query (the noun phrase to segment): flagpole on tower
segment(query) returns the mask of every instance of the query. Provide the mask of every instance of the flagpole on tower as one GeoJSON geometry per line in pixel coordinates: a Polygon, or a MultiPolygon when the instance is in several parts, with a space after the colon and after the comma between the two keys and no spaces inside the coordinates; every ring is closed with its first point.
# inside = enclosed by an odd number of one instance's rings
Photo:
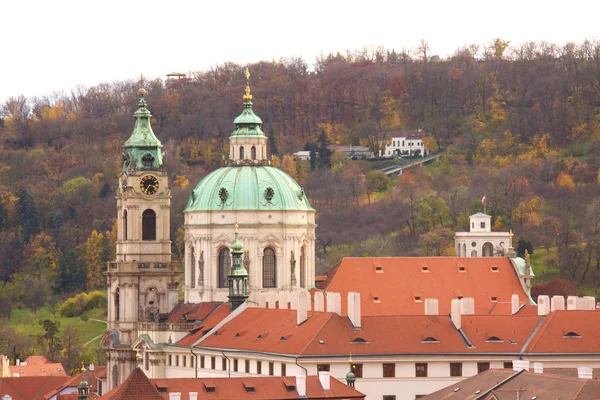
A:
{"type": "Polygon", "coordinates": [[[482,198],[482,203],[484,207],[484,214],[486,214],[486,196],[484,192],[484,196],[482,198]]]}

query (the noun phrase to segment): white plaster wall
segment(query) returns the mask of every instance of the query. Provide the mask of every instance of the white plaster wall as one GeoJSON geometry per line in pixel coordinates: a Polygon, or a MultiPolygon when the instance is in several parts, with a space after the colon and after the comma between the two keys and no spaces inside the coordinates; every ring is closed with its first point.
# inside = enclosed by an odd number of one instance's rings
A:
{"type": "Polygon", "coordinates": [[[236,219],[239,226],[239,238],[250,258],[250,271],[249,278],[250,292],[271,292],[288,291],[300,289],[300,249],[305,244],[306,250],[305,290],[314,287],[315,269],[315,211],[212,211],[210,212],[190,212],[185,214],[186,244],[184,298],[186,302],[195,303],[203,301],[227,301],[228,288],[218,288],[218,252],[223,247],[229,248],[235,237],[235,227],[236,219]],[[264,249],[268,247],[274,248],[277,259],[276,288],[263,288],[262,275],[262,264],[264,249]],[[192,266],[190,250],[193,246],[196,258],[203,252],[204,266],[203,283],[192,285],[191,281],[192,275],[197,279],[200,275],[197,262],[192,266]],[[295,272],[295,285],[292,285],[290,260],[292,250],[296,259],[295,272]],[[195,274],[191,272],[192,267],[196,269],[195,274]]]}

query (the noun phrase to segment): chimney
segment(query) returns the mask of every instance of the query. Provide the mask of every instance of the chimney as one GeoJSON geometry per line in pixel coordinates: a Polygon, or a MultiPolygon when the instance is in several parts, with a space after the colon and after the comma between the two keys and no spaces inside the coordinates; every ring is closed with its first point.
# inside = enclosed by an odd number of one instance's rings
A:
{"type": "Polygon", "coordinates": [[[297,324],[299,325],[303,323],[303,322],[307,320],[307,297],[304,292],[297,292],[295,294],[297,298],[297,324]]]}
{"type": "Polygon", "coordinates": [[[538,374],[542,374],[544,371],[543,367],[543,363],[536,362],[538,363],[534,363],[534,372],[538,374]]]}
{"type": "Polygon", "coordinates": [[[461,303],[459,299],[452,299],[451,302],[451,319],[453,323],[457,330],[461,330],[461,303]]]}
{"type": "Polygon", "coordinates": [[[439,315],[439,304],[438,299],[425,299],[425,315],[439,315]]]}
{"type": "Polygon", "coordinates": [[[460,300],[461,310],[461,314],[464,315],[474,315],[474,298],[463,298],[461,299],[460,300]]]}
{"type": "Polygon", "coordinates": [[[329,371],[319,371],[319,380],[323,389],[324,390],[326,391],[330,390],[330,381],[331,383],[330,375],[329,371]]]}
{"type": "Polygon", "coordinates": [[[568,296],[567,299],[567,310],[576,310],[577,308],[577,297],[575,296],[568,296]]]}
{"type": "Polygon", "coordinates": [[[516,314],[519,310],[520,308],[519,297],[517,294],[513,294],[511,297],[511,314],[516,314]]]}
{"type": "Polygon", "coordinates": [[[333,312],[341,316],[341,297],[340,293],[332,292],[328,292],[326,297],[327,309],[328,312],[333,312]]]}
{"type": "Polygon", "coordinates": [[[578,378],[583,379],[592,379],[593,372],[592,368],[584,367],[578,367],[578,378]]]}
{"type": "Polygon", "coordinates": [[[542,295],[538,296],[538,315],[547,315],[550,311],[550,304],[549,296],[545,295],[542,295]]]}
{"type": "Polygon", "coordinates": [[[198,392],[189,392],[189,400],[198,400],[198,392]]]}
{"type": "Polygon", "coordinates": [[[15,364],[16,366],[20,366],[21,364],[20,359],[17,358],[15,364]]]}
{"type": "Polygon", "coordinates": [[[314,297],[315,306],[314,307],[315,311],[324,311],[324,297],[323,293],[319,291],[320,292],[315,292],[314,297]]]}
{"type": "Polygon", "coordinates": [[[181,393],[179,392],[172,392],[174,393],[169,393],[169,400],[181,400],[181,393]]]}
{"type": "Polygon", "coordinates": [[[551,300],[551,311],[562,310],[566,309],[565,308],[565,300],[563,296],[553,296],[551,300]]]}
{"type": "Polygon", "coordinates": [[[361,329],[361,324],[360,293],[356,292],[348,292],[348,316],[355,329],[361,329]]]}
{"type": "Polygon", "coordinates": [[[88,370],[92,372],[94,371],[95,367],[93,363],[92,363],[88,365],[90,366],[89,367],[88,370]]]}
{"type": "Polygon", "coordinates": [[[296,387],[298,394],[299,397],[305,397],[306,395],[306,376],[302,375],[298,375],[297,377],[296,375],[296,387]]]}
{"type": "Polygon", "coordinates": [[[594,297],[592,296],[585,296],[585,298],[587,301],[586,307],[583,309],[588,310],[595,310],[596,306],[596,302],[594,297]]]}
{"type": "Polygon", "coordinates": [[[296,291],[292,291],[291,293],[290,302],[290,306],[292,310],[297,310],[298,308],[298,292],[296,291]]]}
{"type": "Polygon", "coordinates": [[[513,363],[513,371],[518,371],[522,370],[529,371],[530,366],[530,362],[526,360],[514,360],[513,363]]]}
{"type": "Polygon", "coordinates": [[[281,291],[278,295],[278,308],[281,309],[288,309],[288,297],[287,292],[281,291]]]}

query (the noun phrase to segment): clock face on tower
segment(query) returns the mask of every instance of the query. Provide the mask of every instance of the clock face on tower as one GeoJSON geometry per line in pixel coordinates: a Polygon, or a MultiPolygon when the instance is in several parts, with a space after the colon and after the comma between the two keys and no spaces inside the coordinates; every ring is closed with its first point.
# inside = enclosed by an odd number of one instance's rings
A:
{"type": "Polygon", "coordinates": [[[159,188],[159,184],[158,180],[155,176],[149,175],[147,175],[142,178],[140,182],[140,188],[143,193],[147,195],[151,195],[156,194],[159,188]]]}

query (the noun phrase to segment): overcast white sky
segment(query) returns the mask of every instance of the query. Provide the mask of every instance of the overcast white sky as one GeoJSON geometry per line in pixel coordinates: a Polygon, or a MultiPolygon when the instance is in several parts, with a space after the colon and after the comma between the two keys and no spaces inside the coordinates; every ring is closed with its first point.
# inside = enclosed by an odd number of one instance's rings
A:
{"type": "Polygon", "coordinates": [[[506,0],[502,1],[480,0],[401,0],[333,1],[329,0],[279,1],[259,0],[229,1],[87,0],[0,0],[0,104],[11,95],[42,95],[57,90],[67,91],[79,84],[89,86],[102,82],[140,77],[164,77],[168,72],[202,70],[227,61],[245,64],[300,55],[312,65],[316,56],[322,53],[359,49],[366,45],[381,45],[389,49],[416,48],[421,38],[429,42],[433,54],[445,56],[453,53],[456,48],[473,43],[486,44],[496,37],[516,43],[544,40],[560,44],[570,41],[580,42],[587,38],[600,38],[600,1],[596,0],[506,0]]]}

